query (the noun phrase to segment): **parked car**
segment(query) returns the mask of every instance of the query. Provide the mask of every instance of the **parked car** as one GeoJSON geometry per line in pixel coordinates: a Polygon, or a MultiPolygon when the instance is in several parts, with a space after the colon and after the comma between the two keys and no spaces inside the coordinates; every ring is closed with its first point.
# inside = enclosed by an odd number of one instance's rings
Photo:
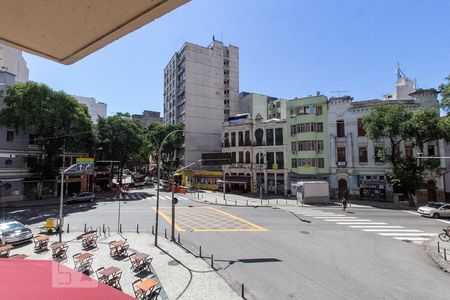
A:
{"type": "Polygon", "coordinates": [[[81,192],[81,193],[73,195],[74,196],[70,197],[67,199],[67,203],[86,202],[92,202],[96,200],[96,198],[95,193],[91,192],[81,192]]]}
{"type": "Polygon", "coordinates": [[[31,230],[21,223],[16,221],[11,221],[9,222],[0,223],[0,245],[3,245],[7,243],[14,244],[30,241],[33,237],[33,234],[31,230]]]}
{"type": "Polygon", "coordinates": [[[442,203],[443,202],[439,202],[437,203],[429,203],[428,205],[419,207],[417,211],[423,216],[431,217],[435,218],[446,217],[450,217],[450,204],[442,203]]]}

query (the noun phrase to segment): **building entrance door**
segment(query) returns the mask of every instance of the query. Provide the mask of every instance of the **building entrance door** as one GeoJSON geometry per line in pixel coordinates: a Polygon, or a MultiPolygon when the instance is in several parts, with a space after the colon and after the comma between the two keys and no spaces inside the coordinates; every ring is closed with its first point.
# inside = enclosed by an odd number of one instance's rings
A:
{"type": "Polygon", "coordinates": [[[437,200],[436,186],[434,182],[434,181],[429,180],[427,184],[428,202],[436,202],[437,200]]]}
{"type": "Polygon", "coordinates": [[[344,179],[340,179],[338,182],[338,194],[339,200],[343,198],[346,198],[347,200],[347,181],[344,179]]]}

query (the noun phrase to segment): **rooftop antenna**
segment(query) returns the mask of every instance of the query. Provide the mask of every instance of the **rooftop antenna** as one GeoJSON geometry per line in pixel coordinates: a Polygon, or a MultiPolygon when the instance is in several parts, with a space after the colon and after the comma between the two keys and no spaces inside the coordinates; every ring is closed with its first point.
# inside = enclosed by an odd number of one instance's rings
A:
{"type": "Polygon", "coordinates": [[[348,93],[351,91],[345,90],[338,90],[334,91],[330,91],[330,93],[338,93],[338,97],[341,97],[341,93],[348,93]]]}
{"type": "Polygon", "coordinates": [[[397,78],[397,82],[398,82],[403,78],[407,78],[407,77],[403,71],[401,70],[399,62],[397,62],[396,74],[397,78]]]}

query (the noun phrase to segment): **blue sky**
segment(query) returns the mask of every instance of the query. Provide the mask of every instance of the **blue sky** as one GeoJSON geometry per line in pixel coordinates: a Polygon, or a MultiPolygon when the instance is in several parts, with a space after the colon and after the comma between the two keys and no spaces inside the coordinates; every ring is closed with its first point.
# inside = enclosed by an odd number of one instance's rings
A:
{"type": "Polygon", "coordinates": [[[330,91],[344,90],[357,100],[377,98],[393,90],[395,81],[395,69],[398,61],[406,75],[416,79],[419,87],[437,87],[450,72],[450,0],[380,0],[374,1],[344,0],[193,0],[185,5],[155,21],[120,39],[73,65],[65,66],[29,54],[25,55],[30,71],[30,80],[43,82],[55,89],[78,95],[93,97],[108,104],[108,113],[124,112],[141,113],[144,109],[162,111],[163,95],[163,70],[172,55],[187,41],[205,46],[209,44],[213,36],[227,44],[232,43],[240,48],[240,91],[250,91],[288,99],[306,96],[319,91],[328,96],[337,96],[330,91]]]}

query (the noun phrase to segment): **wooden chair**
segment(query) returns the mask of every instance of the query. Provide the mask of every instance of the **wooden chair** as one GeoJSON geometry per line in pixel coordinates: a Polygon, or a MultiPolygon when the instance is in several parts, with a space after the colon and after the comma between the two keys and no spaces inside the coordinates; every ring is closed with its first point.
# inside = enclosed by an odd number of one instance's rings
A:
{"type": "Polygon", "coordinates": [[[161,292],[161,287],[157,287],[159,288],[155,288],[146,299],[153,300],[153,299],[157,299],[159,296],[161,292]]]}
{"type": "Polygon", "coordinates": [[[113,243],[117,242],[114,240],[109,242],[110,253],[111,257],[113,257],[117,255],[117,249],[113,243]]]}
{"type": "Polygon", "coordinates": [[[136,287],[136,284],[142,282],[142,279],[139,279],[135,280],[132,284],[132,285],[135,295],[135,297],[138,299],[142,299],[144,297],[144,293],[146,293],[141,289],[136,287]]]}
{"type": "Polygon", "coordinates": [[[122,290],[120,283],[120,280],[122,275],[122,271],[118,271],[111,280],[110,279],[109,285],[117,289],[122,290]]]}
{"type": "Polygon", "coordinates": [[[98,268],[95,272],[99,282],[107,283],[106,282],[106,277],[103,275],[98,273],[106,268],[102,267],[99,267],[101,268],[98,268]]]}

